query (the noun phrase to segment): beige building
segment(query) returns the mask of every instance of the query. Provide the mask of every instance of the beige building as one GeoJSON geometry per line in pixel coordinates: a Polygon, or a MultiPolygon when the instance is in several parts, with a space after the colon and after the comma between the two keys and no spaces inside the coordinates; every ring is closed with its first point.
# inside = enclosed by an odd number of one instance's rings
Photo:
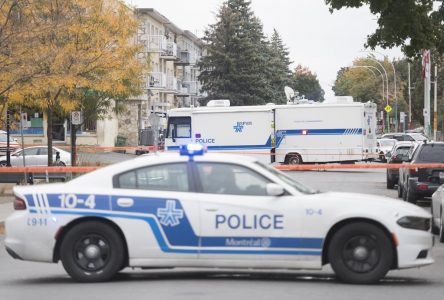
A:
{"type": "Polygon", "coordinates": [[[119,134],[128,138],[128,144],[137,145],[140,139],[140,132],[145,130],[155,128],[157,122],[165,130],[166,114],[170,108],[181,107],[198,106],[198,98],[202,97],[198,80],[198,63],[202,56],[203,48],[203,42],[189,31],[181,29],[164,16],[152,8],[136,8],[136,14],[140,21],[140,25],[137,36],[137,42],[143,45],[143,50],[138,54],[138,58],[148,63],[149,67],[148,73],[144,74],[145,82],[145,93],[127,102],[128,109],[125,115],[119,116],[119,134]],[[161,117],[156,120],[151,114],[161,117]]]}

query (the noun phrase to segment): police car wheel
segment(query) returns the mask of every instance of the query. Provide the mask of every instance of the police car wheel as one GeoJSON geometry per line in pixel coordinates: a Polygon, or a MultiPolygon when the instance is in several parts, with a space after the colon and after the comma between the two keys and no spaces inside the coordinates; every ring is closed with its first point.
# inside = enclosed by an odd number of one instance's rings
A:
{"type": "Polygon", "coordinates": [[[75,226],[66,234],[61,244],[60,253],[61,260],[66,271],[75,280],[81,282],[97,282],[108,281],[119,271],[124,262],[124,247],[120,236],[113,228],[101,222],[93,221],[89,221],[75,226]]]}
{"type": "Polygon", "coordinates": [[[329,246],[328,255],[330,263],[338,278],[344,282],[356,284],[372,284],[377,282],[385,276],[393,264],[394,254],[391,240],[384,231],[374,225],[366,223],[353,223],[342,228],[334,235],[329,246]]]}

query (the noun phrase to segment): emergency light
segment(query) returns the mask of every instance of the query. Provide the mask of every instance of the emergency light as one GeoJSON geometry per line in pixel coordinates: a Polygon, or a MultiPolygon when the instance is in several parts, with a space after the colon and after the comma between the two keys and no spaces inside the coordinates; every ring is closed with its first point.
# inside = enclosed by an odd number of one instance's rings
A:
{"type": "Polygon", "coordinates": [[[179,147],[179,151],[181,156],[187,156],[191,159],[190,160],[195,156],[202,156],[205,152],[205,147],[199,144],[188,144],[186,145],[182,145],[179,147]]]}

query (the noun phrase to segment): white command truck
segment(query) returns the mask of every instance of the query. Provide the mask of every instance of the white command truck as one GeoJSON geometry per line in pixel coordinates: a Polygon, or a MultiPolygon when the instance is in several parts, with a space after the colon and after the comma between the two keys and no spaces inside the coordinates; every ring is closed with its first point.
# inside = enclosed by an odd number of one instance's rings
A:
{"type": "Polygon", "coordinates": [[[376,157],[376,105],[372,103],[320,103],[229,107],[229,100],[215,100],[209,102],[209,106],[205,107],[173,109],[169,111],[167,135],[165,142],[166,151],[177,150],[182,144],[195,143],[205,145],[209,151],[224,152],[232,152],[253,156],[266,163],[275,162],[289,164],[366,161],[376,157]]]}

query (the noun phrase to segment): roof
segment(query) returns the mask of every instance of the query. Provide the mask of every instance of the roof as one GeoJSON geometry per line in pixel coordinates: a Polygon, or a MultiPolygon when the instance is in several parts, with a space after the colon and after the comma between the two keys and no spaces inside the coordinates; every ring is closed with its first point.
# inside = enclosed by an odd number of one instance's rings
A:
{"type": "Polygon", "coordinates": [[[136,8],[135,10],[138,15],[142,14],[146,14],[150,16],[152,18],[160,23],[161,23],[166,27],[173,32],[177,34],[182,34],[185,32],[182,30],[177,26],[173,23],[166,17],[159,12],[152,8],[136,8]]]}

